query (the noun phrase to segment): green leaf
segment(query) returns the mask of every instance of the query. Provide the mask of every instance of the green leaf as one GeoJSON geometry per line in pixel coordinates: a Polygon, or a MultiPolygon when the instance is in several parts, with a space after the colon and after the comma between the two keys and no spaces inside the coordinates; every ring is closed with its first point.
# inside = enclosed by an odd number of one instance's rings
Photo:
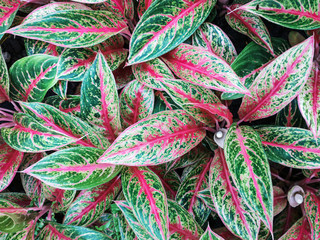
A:
{"type": "Polygon", "coordinates": [[[118,135],[122,128],[120,120],[120,111],[119,100],[115,80],[106,60],[102,54],[98,53],[92,65],[86,75],[81,87],[81,117],[92,125],[97,127],[100,129],[110,142],[113,142],[118,135]]]}
{"type": "Polygon", "coordinates": [[[227,165],[234,183],[238,190],[241,196],[250,208],[255,211],[268,228],[272,231],[273,207],[273,194],[270,170],[268,160],[263,148],[259,135],[249,126],[244,126],[236,127],[235,123],[229,129],[225,139],[225,146],[224,151],[227,165]]]}
{"type": "Polygon", "coordinates": [[[67,97],[68,85],[68,81],[58,80],[60,81],[57,81],[55,85],[51,88],[52,91],[58,95],[61,99],[65,99],[67,97]]]}
{"type": "Polygon", "coordinates": [[[306,217],[302,217],[278,240],[292,240],[311,239],[310,227],[308,221],[306,217]]]}
{"type": "Polygon", "coordinates": [[[240,8],[244,10],[248,11],[263,17],[269,21],[285,27],[290,28],[304,30],[308,30],[315,29],[320,27],[319,2],[317,1],[310,1],[288,0],[283,0],[279,1],[275,0],[270,0],[266,1],[262,0],[254,0],[240,8]]]}
{"type": "Polygon", "coordinates": [[[9,95],[9,85],[10,87],[9,75],[6,63],[3,57],[2,51],[0,47],[0,103],[5,102],[3,101],[8,101],[10,100],[9,95]]]}
{"type": "Polygon", "coordinates": [[[225,239],[219,236],[219,235],[215,233],[211,230],[209,224],[205,232],[201,237],[200,240],[223,240],[225,239]]]}
{"type": "Polygon", "coordinates": [[[64,99],[62,99],[58,96],[51,96],[47,98],[46,97],[45,103],[50,105],[60,110],[61,112],[68,113],[75,116],[79,117],[80,115],[80,96],[76,95],[66,95],[68,96],[64,99]]]}
{"type": "Polygon", "coordinates": [[[115,141],[97,162],[104,163],[118,164],[132,166],[150,166],[171,161],[183,155],[199,144],[205,136],[206,133],[203,125],[195,120],[183,110],[178,110],[174,111],[167,111],[152,115],[149,117],[142,120],[123,131],[115,141]]]}
{"type": "Polygon", "coordinates": [[[296,98],[292,101],[276,115],[275,124],[275,125],[289,127],[308,128],[307,127],[306,123],[301,114],[299,108],[297,99],[296,98]]]}
{"type": "Polygon", "coordinates": [[[36,54],[45,54],[55,56],[60,56],[61,54],[65,49],[65,48],[57,46],[56,45],[41,41],[32,39],[25,38],[24,40],[26,52],[28,56],[36,54]]]}
{"type": "Polygon", "coordinates": [[[98,164],[97,160],[103,152],[101,149],[85,147],[76,147],[55,152],[37,162],[22,172],[32,176],[53,187],[62,189],[77,190],[88,189],[107,182],[115,177],[121,169],[121,166],[106,164],[98,164]]]}
{"type": "Polygon", "coordinates": [[[57,81],[55,78],[56,75],[58,58],[53,56],[41,54],[36,55],[28,56],[18,60],[13,64],[9,70],[11,80],[10,83],[10,95],[12,99],[18,101],[18,100],[32,102],[41,102],[45,96],[47,92],[57,81]]]}
{"type": "Polygon", "coordinates": [[[304,205],[306,216],[310,225],[311,231],[311,238],[312,240],[316,240],[320,238],[320,209],[319,211],[320,205],[320,197],[315,194],[307,190],[304,201],[304,205]]]}
{"type": "Polygon", "coordinates": [[[7,33],[16,35],[28,38],[40,40],[54,44],[58,46],[73,48],[86,47],[92,46],[102,42],[112,36],[126,30],[127,26],[125,20],[107,11],[77,10],[66,10],[64,11],[60,11],[35,19],[27,21],[16,27],[8,30],[7,33]]]}
{"type": "Polygon", "coordinates": [[[169,231],[168,212],[167,199],[165,191],[160,180],[156,174],[146,167],[130,167],[121,174],[122,186],[124,195],[130,206],[135,216],[145,230],[155,239],[168,239],[169,231]]]}
{"type": "Polygon", "coordinates": [[[313,135],[310,131],[304,129],[285,127],[268,126],[264,127],[258,127],[255,129],[260,136],[263,146],[269,160],[270,160],[288,167],[307,169],[315,169],[320,168],[320,147],[318,138],[315,139],[313,135]]]}
{"type": "Polygon", "coordinates": [[[4,34],[5,31],[9,28],[13,21],[18,10],[20,5],[20,1],[18,0],[1,0],[0,3],[0,40],[4,34]]]}
{"type": "Polygon", "coordinates": [[[155,100],[153,114],[158,113],[164,111],[181,109],[171,98],[166,92],[159,91],[155,91],[155,100]]]}
{"type": "Polygon", "coordinates": [[[195,31],[205,20],[211,11],[217,0],[192,0],[187,2],[182,0],[178,0],[173,2],[170,0],[163,0],[161,1],[155,1],[146,11],[141,18],[132,35],[130,43],[129,64],[134,64],[151,60],[168,52],[176,47],[192,35],[195,31]]]}

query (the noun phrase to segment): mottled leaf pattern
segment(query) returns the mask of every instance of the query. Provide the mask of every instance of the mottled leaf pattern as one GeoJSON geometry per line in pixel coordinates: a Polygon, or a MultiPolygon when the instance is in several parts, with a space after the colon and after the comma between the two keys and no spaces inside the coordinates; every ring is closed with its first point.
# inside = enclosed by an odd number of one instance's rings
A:
{"type": "Polygon", "coordinates": [[[309,131],[304,129],[296,128],[269,126],[271,127],[259,127],[255,129],[260,136],[265,151],[267,155],[268,159],[285,166],[297,168],[308,169],[313,169],[320,168],[320,149],[319,140],[314,138],[313,134],[309,131]]]}
{"type": "Polygon", "coordinates": [[[225,61],[219,57],[201,47],[197,47],[186,44],[180,44],[177,48],[162,57],[165,62],[178,77],[188,82],[208,88],[220,91],[241,93],[248,94],[248,90],[241,83],[239,78],[225,61]]]}
{"type": "Polygon", "coordinates": [[[1,39],[5,31],[9,28],[13,21],[15,17],[17,11],[20,5],[20,1],[18,0],[1,0],[0,5],[0,39],[1,39]]]}
{"type": "Polygon", "coordinates": [[[64,49],[63,47],[56,46],[56,45],[45,42],[38,40],[30,39],[26,38],[25,40],[24,38],[25,44],[25,50],[26,48],[27,55],[42,54],[46,54],[54,56],[60,56],[64,49]]]}
{"type": "Polygon", "coordinates": [[[9,70],[11,80],[10,83],[10,95],[13,100],[18,100],[30,102],[41,102],[47,92],[56,82],[55,78],[56,74],[58,58],[53,56],[42,54],[38,54],[25,57],[15,62],[9,70]]]}
{"type": "Polygon", "coordinates": [[[200,240],[225,240],[217,234],[212,231],[209,226],[208,226],[205,232],[201,237],[200,240]]]}
{"type": "Polygon", "coordinates": [[[258,234],[259,230],[260,221],[256,215],[246,204],[243,198],[241,197],[230,176],[231,175],[226,162],[223,150],[220,148],[215,150],[215,154],[210,167],[209,182],[211,195],[217,212],[219,216],[225,225],[231,231],[236,235],[244,239],[257,239],[258,234]]]}
{"type": "Polygon", "coordinates": [[[167,199],[165,191],[160,180],[155,173],[154,173],[146,167],[129,167],[121,176],[123,191],[126,199],[131,207],[133,212],[137,219],[150,235],[155,239],[168,239],[168,234],[169,222],[167,221],[168,217],[168,212],[167,199]],[[145,210],[143,212],[139,209],[145,210]]]}
{"type": "Polygon", "coordinates": [[[292,101],[299,93],[306,82],[311,70],[313,55],[314,38],[310,36],[310,38],[288,50],[277,58],[271,63],[266,66],[259,74],[254,81],[249,90],[251,91],[252,97],[245,96],[243,100],[238,113],[242,121],[250,121],[272,116],[278,112],[292,101]]]}
{"type": "Polygon", "coordinates": [[[279,187],[277,186],[273,186],[273,198],[274,196],[273,205],[274,209],[273,216],[275,216],[282,212],[286,207],[287,205],[287,196],[283,190],[279,187]]]}
{"type": "Polygon", "coordinates": [[[297,99],[296,98],[292,101],[276,115],[275,124],[275,125],[288,127],[292,127],[307,128],[306,122],[305,121],[300,112],[297,99]]]}
{"type": "Polygon", "coordinates": [[[192,35],[197,28],[201,25],[209,14],[216,2],[216,0],[193,0],[189,1],[179,0],[173,2],[170,0],[164,0],[162,1],[155,1],[147,10],[143,15],[140,20],[134,31],[130,42],[129,63],[134,64],[147,61],[163,55],[176,47],[192,35]]]}
{"type": "Polygon", "coordinates": [[[158,113],[164,111],[181,109],[171,98],[166,92],[162,91],[155,91],[155,100],[153,114],[158,113]]]}
{"type": "Polygon", "coordinates": [[[278,239],[280,240],[311,240],[310,227],[307,218],[304,217],[304,218],[299,219],[281,238],[278,239]]]}
{"type": "Polygon", "coordinates": [[[306,216],[310,225],[311,231],[311,239],[315,240],[320,238],[320,197],[316,195],[316,194],[309,191],[307,191],[304,201],[304,209],[305,207],[306,216]]]}
{"type": "Polygon", "coordinates": [[[154,91],[150,88],[143,84],[142,84],[136,80],[134,80],[127,85],[122,91],[119,98],[120,104],[120,110],[121,122],[124,129],[147,117],[151,115],[153,111],[154,105],[154,91]]]}
{"type": "Polygon", "coordinates": [[[16,27],[8,30],[7,32],[16,35],[28,38],[40,40],[64,47],[71,47],[75,48],[80,47],[87,47],[95,45],[123,31],[127,28],[125,21],[110,12],[106,11],[78,10],[67,10],[63,11],[59,11],[34,20],[27,21],[16,27]]]}
{"type": "Polygon", "coordinates": [[[55,93],[62,99],[68,98],[67,97],[68,85],[68,81],[58,80],[60,81],[57,81],[55,85],[50,89],[55,93]]]}
{"type": "Polygon", "coordinates": [[[199,144],[206,134],[202,124],[196,121],[183,110],[178,110],[174,111],[167,111],[152,115],[126,129],[115,141],[97,162],[137,166],[142,166],[155,165],[173,160],[183,155],[199,144]]]}
{"type": "Polygon", "coordinates": [[[268,160],[263,148],[258,134],[249,126],[244,126],[236,127],[236,124],[233,124],[226,135],[224,152],[229,171],[234,183],[238,190],[241,196],[248,205],[248,206],[254,210],[271,231],[272,230],[273,208],[273,194],[270,170],[268,160]]]}
{"type": "Polygon", "coordinates": [[[79,117],[80,115],[80,96],[76,95],[68,95],[66,99],[62,99],[58,96],[51,96],[47,98],[46,97],[45,103],[49,104],[49,105],[53,106],[58,109],[62,112],[72,114],[79,117]]]}
{"type": "Polygon", "coordinates": [[[117,166],[109,164],[97,164],[97,160],[103,152],[101,149],[85,147],[77,147],[58,151],[42,159],[25,170],[23,172],[32,176],[51,186],[62,189],[79,190],[91,188],[107,182],[116,176],[121,169],[121,166],[117,166]]]}
{"type": "Polygon", "coordinates": [[[139,4],[137,9],[138,15],[141,19],[141,17],[144,13],[150,6],[153,1],[154,3],[154,0],[143,0],[139,1],[139,4]]]}
{"type": "Polygon", "coordinates": [[[236,50],[226,33],[224,33],[222,29],[215,25],[210,23],[205,22],[197,29],[192,38],[193,45],[202,47],[206,49],[210,52],[222,58],[230,64],[234,61],[237,56],[236,50]]]}
{"type": "MultiPolygon", "coordinates": [[[[5,61],[3,57],[1,47],[0,50],[0,103],[9,100],[9,86],[10,84],[9,79],[9,75],[7,67],[5,61]]],[[[0,7],[1,9],[1,5],[0,7]]]]}

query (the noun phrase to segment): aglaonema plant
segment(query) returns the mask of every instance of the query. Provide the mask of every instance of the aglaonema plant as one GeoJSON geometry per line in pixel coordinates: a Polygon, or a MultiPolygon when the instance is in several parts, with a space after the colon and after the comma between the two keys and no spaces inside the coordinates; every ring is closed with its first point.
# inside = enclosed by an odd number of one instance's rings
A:
{"type": "Polygon", "coordinates": [[[318,1],[280,0],[227,1],[205,0],[82,0],[64,2],[0,0],[0,42],[10,41],[10,35],[23,37],[27,55],[9,66],[1,53],[0,62],[0,192],[0,239],[64,239],[164,240],[175,239],[197,240],[222,239],[266,240],[277,239],[285,240],[320,239],[320,75],[319,71],[320,6],[318,1]],[[267,26],[275,26],[282,30],[295,29],[289,40],[275,37],[267,26]],[[234,46],[235,36],[247,35],[244,48],[234,46]]]}

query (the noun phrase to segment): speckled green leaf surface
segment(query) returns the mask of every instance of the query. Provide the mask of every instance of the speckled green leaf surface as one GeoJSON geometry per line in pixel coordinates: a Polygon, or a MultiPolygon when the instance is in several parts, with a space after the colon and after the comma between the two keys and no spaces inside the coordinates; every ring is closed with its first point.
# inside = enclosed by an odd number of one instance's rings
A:
{"type": "Polygon", "coordinates": [[[134,64],[151,60],[164,54],[175,48],[193,34],[196,29],[202,24],[216,3],[216,0],[193,0],[189,1],[179,0],[174,1],[168,0],[161,1],[155,1],[142,16],[134,31],[130,42],[129,63],[134,64]]]}
{"type": "Polygon", "coordinates": [[[71,114],[78,117],[80,116],[80,96],[76,95],[66,95],[68,96],[64,99],[62,99],[58,96],[51,96],[47,98],[46,97],[45,103],[50,105],[58,109],[62,112],[71,114]]]}
{"type": "Polygon", "coordinates": [[[166,92],[162,91],[155,91],[155,100],[153,114],[158,113],[164,111],[181,109],[171,98],[166,92]]]}
{"type": "Polygon", "coordinates": [[[306,122],[305,121],[300,111],[298,106],[298,102],[296,98],[292,101],[276,115],[275,124],[275,125],[288,127],[292,127],[307,128],[306,122]]]}
{"type": "Polygon", "coordinates": [[[182,79],[188,82],[208,88],[225,92],[231,92],[249,94],[248,90],[244,87],[239,78],[231,68],[224,60],[212,53],[206,50],[201,47],[197,47],[186,44],[181,44],[176,48],[162,57],[164,61],[175,74],[182,79]]]}
{"type": "Polygon", "coordinates": [[[0,3],[0,40],[4,34],[5,31],[9,28],[13,21],[20,5],[20,1],[18,0],[1,0],[0,3]]]}
{"type": "Polygon", "coordinates": [[[299,94],[307,80],[311,70],[314,50],[314,38],[312,36],[298,45],[289,49],[264,68],[258,75],[249,89],[253,97],[245,96],[243,99],[242,103],[238,112],[239,116],[242,121],[250,121],[268,117],[274,115],[287,105],[299,94]]]}
{"type": "Polygon", "coordinates": [[[9,71],[11,80],[10,83],[10,97],[14,100],[19,101],[17,100],[32,102],[41,102],[49,89],[55,84],[57,80],[55,78],[56,75],[58,58],[53,56],[42,54],[38,54],[26,57],[25,57],[17,61],[10,67],[9,71]]]}
{"type": "Polygon", "coordinates": [[[106,183],[91,189],[86,190],[82,190],[80,193],[67,210],[63,223],[69,225],[87,226],[96,221],[110,206],[113,200],[120,191],[121,189],[121,180],[119,176],[106,183]]]}
{"type": "MultiPolygon", "coordinates": [[[[111,12],[114,14],[119,16],[120,17],[130,19],[128,20],[133,19],[134,11],[133,1],[131,0],[103,0],[105,1],[100,1],[101,3],[93,6],[93,9],[98,10],[106,10],[111,12]]],[[[92,0],[77,0],[80,2],[83,2],[92,3],[92,0]]],[[[93,1],[97,1],[95,0],[93,0],[93,1]]]]}
{"type": "Polygon", "coordinates": [[[263,145],[268,158],[270,160],[283,165],[290,167],[306,169],[313,169],[320,168],[320,149],[319,140],[314,138],[313,134],[309,131],[304,129],[289,127],[279,127],[273,126],[269,127],[258,127],[255,129],[260,136],[263,145]]]}
{"type": "Polygon", "coordinates": [[[101,133],[82,120],[67,113],[65,113],[49,105],[41,103],[22,103],[21,101],[20,105],[25,112],[34,118],[35,121],[40,123],[43,127],[60,133],[60,134],[72,139],[77,144],[88,147],[93,147],[104,148],[109,146],[108,140],[103,137],[101,133]]]}
{"type": "Polygon", "coordinates": [[[9,75],[6,63],[3,57],[2,51],[0,47],[0,103],[1,103],[10,99],[9,96],[9,85],[10,87],[9,75]]]}
{"type": "Polygon", "coordinates": [[[74,147],[56,152],[42,159],[25,170],[23,172],[32,176],[51,186],[63,189],[78,190],[91,188],[107,182],[117,175],[121,169],[121,166],[117,166],[108,164],[98,164],[97,160],[103,152],[101,149],[85,147],[74,147]]]}
{"type": "Polygon", "coordinates": [[[25,40],[24,38],[26,52],[28,56],[36,54],[45,54],[55,56],[60,56],[64,49],[63,47],[56,46],[56,45],[45,42],[38,40],[30,39],[26,38],[25,40]]]}
{"type": "Polygon", "coordinates": [[[137,10],[139,18],[141,18],[141,17],[144,13],[150,6],[155,0],[141,0],[138,5],[137,10]]]}
{"type": "Polygon", "coordinates": [[[201,237],[200,240],[223,240],[225,239],[221,237],[217,234],[212,231],[209,225],[208,226],[205,232],[201,237]]]}
{"type": "Polygon", "coordinates": [[[225,17],[230,26],[235,30],[250,37],[253,41],[269,50],[273,54],[274,54],[270,36],[268,30],[263,22],[259,17],[252,13],[246,11],[240,10],[236,10],[242,5],[238,4],[233,4],[228,10],[228,12],[225,17]]]}
{"type": "Polygon", "coordinates": [[[28,240],[32,239],[33,240],[32,237],[34,237],[34,228],[36,224],[37,223],[33,220],[31,221],[30,221],[26,227],[20,231],[12,233],[0,233],[0,239],[5,240],[28,240]]]}
{"type": "Polygon", "coordinates": [[[150,88],[143,84],[142,84],[136,80],[134,80],[127,85],[122,91],[119,98],[120,104],[120,110],[121,122],[124,129],[147,117],[151,115],[153,111],[154,105],[154,91],[150,88]]]}
{"type": "Polygon", "coordinates": [[[272,22],[280,25],[286,27],[296,29],[306,30],[315,29],[320,27],[319,3],[318,1],[294,0],[283,0],[279,1],[275,0],[270,0],[266,1],[262,0],[255,0],[242,7],[243,10],[249,11],[253,13],[261,16],[272,22]]]}
{"type": "Polygon", "coordinates": [[[104,163],[119,164],[123,165],[140,166],[156,165],[173,160],[183,155],[199,144],[205,136],[206,133],[203,125],[194,119],[183,110],[177,110],[173,111],[164,111],[146,118],[131,126],[121,133],[115,141],[97,162],[104,163]]]}
{"type": "Polygon", "coordinates": [[[244,239],[257,239],[258,234],[260,225],[260,221],[255,212],[250,209],[246,204],[243,198],[241,197],[230,176],[230,172],[227,165],[224,154],[223,149],[219,148],[215,150],[215,154],[210,167],[209,181],[211,196],[217,212],[219,216],[223,222],[228,228],[234,234],[244,239]]]}
{"type": "Polygon", "coordinates": [[[312,69],[307,81],[302,90],[298,96],[298,104],[302,115],[306,121],[307,125],[315,137],[320,137],[320,77],[319,64],[314,62],[312,66],[312,69]]]}
{"type": "Polygon", "coordinates": [[[121,178],[123,191],[124,195],[137,219],[150,235],[155,239],[168,239],[169,232],[168,210],[166,193],[160,180],[155,173],[146,167],[131,167],[122,173],[121,178]]]}
{"type": "Polygon", "coordinates": [[[81,87],[81,115],[83,119],[100,129],[110,142],[113,142],[118,135],[122,128],[120,120],[120,111],[119,100],[115,80],[106,60],[103,55],[99,53],[87,73],[81,87]]]}
{"type": "Polygon", "coordinates": [[[67,94],[68,88],[68,81],[58,80],[56,83],[51,89],[54,93],[58,95],[61,99],[65,99],[67,94]]]}
{"type": "Polygon", "coordinates": [[[287,197],[287,196],[283,190],[283,189],[277,186],[273,186],[273,196],[274,198],[273,203],[274,209],[273,216],[275,216],[282,212],[286,207],[288,202],[287,197]]]}
{"type": "Polygon", "coordinates": [[[234,61],[237,56],[236,50],[233,44],[226,33],[222,29],[215,25],[210,23],[205,22],[198,28],[192,37],[192,42],[194,46],[199,46],[204,48],[218,56],[222,58],[230,64],[234,61]]]}
{"type": "Polygon", "coordinates": [[[97,45],[88,48],[66,49],[61,55],[59,59],[57,73],[57,78],[70,81],[83,81],[85,78],[85,74],[92,64],[95,59],[98,52],[99,52],[104,56],[106,60],[108,65],[112,71],[118,68],[125,60],[127,56],[128,50],[124,49],[124,42],[123,37],[119,35],[116,35],[111,37],[105,41],[97,45]]]}
{"type": "Polygon", "coordinates": [[[310,227],[307,218],[303,217],[304,218],[300,218],[285,234],[284,233],[279,240],[309,240],[313,239],[311,238],[310,227]]]}
{"type": "Polygon", "coordinates": [[[59,46],[75,48],[93,46],[123,31],[127,28],[126,22],[121,18],[114,15],[110,12],[106,11],[78,10],[67,10],[63,11],[59,11],[42,17],[35,20],[31,20],[23,23],[17,27],[9,29],[7,32],[8,33],[28,38],[40,40],[54,44],[59,46]]]}
{"type": "Polygon", "coordinates": [[[5,143],[2,143],[0,146],[0,192],[7,188],[13,179],[22,161],[23,157],[23,153],[13,149],[5,143]]]}
{"type": "Polygon", "coordinates": [[[253,209],[270,230],[272,230],[273,222],[273,194],[270,169],[268,160],[263,148],[259,135],[250,126],[243,126],[237,127],[236,124],[233,124],[226,135],[224,152],[228,168],[233,181],[241,196],[250,208],[253,209]]]}
{"type": "Polygon", "coordinates": [[[311,233],[311,239],[314,240],[320,239],[320,197],[315,194],[307,190],[304,201],[304,205],[306,216],[310,225],[311,233]]]}

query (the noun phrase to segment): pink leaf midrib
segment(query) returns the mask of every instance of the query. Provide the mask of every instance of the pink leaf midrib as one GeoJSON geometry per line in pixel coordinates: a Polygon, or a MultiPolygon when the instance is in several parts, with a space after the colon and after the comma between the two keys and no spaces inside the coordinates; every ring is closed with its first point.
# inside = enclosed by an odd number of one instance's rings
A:
{"type": "Polygon", "coordinates": [[[73,239],[72,239],[66,236],[62,233],[61,233],[55,228],[50,224],[47,225],[49,231],[54,235],[52,236],[56,236],[60,238],[58,239],[69,240],[75,240],[73,239]]]}
{"type": "Polygon", "coordinates": [[[0,20],[0,25],[2,25],[6,20],[10,18],[11,14],[16,11],[20,4],[20,3],[18,0],[17,3],[15,5],[11,6],[10,10],[4,14],[5,15],[1,17],[0,20]]]}
{"type": "Polygon", "coordinates": [[[315,68],[314,78],[311,80],[315,81],[313,83],[312,98],[313,96],[312,103],[312,113],[314,125],[315,125],[313,129],[312,127],[311,129],[315,137],[319,134],[318,131],[318,118],[319,100],[319,96],[320,92],[318,88],[319,88],[320,83],[319,68],[318,69],[319,65],[317,64],[315,64],[315,68]]]}
{"type": "Polygon", "coordinates": [[[303,152],[319,154],[320,156],[320,149],[314,148],[307,148],[302,146],[286,145],[282,143],[270,142],[266,141],[262,141],[262,144],[265,145],[275,147],[281,148],[285,150],[292,150],[303,151],[303,152]]]}
{"type": "Polygon", "coordinates": [[[182,226],[178,224],[169,223],[169,230],[171,234],[171,235],[176,232],[177,233],[181,236],[183,236],[183,239],[194,240],[199,240],[199,236],[192,233],[190,230],[186,229],[182,229],[182,226]]]}

